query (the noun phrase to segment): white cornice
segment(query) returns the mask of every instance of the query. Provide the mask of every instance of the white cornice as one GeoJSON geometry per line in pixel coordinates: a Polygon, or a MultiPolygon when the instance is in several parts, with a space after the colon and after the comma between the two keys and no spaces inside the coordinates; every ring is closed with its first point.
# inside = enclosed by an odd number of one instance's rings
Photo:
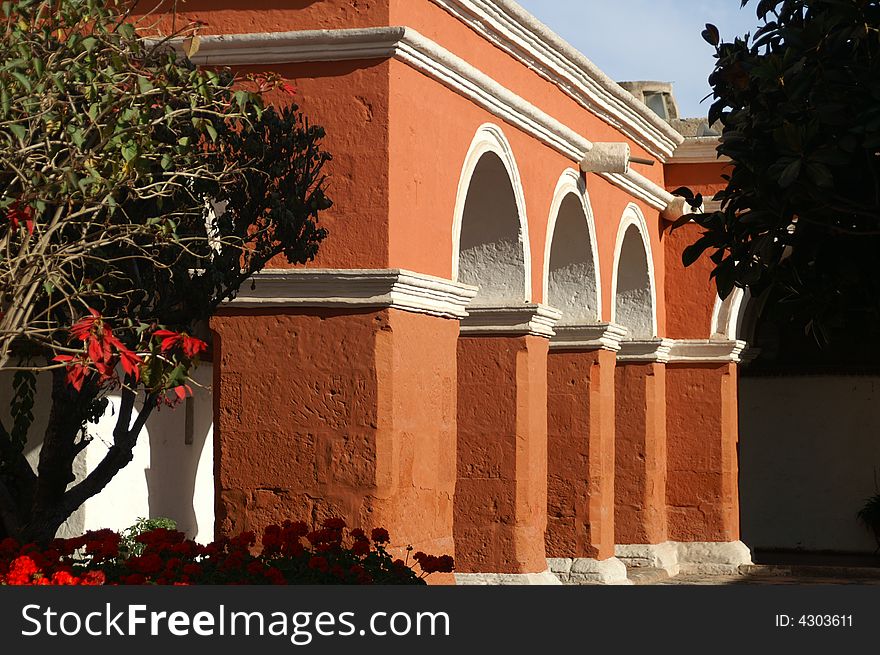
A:
{"type": "MultiPolygon", "coordinates": [[[[319,61],[335,61],[394,57],[435,80],[496,116],[520,129],[580,165],[593,147],[593,143],[568,126],[542,111],[470,64],[411,28],[401,27],[379,27],[373,28],[202,36],[199,50],[192,61],[205,65],[224,65],[228,66],[319,61]]],[[[623,173],[598,173],[611,183],[660,211],[665,211],[673,198],[666,190],[633,170],[623,173]]]]}
{"type": "Polygon", "coordinates": [[[731,161],[727,156],[719,157],[716,149],[720,143],[719,137],[715,136],[707,137],[690,137],[685,139],[676,149],[669,160],[669,163],[676,164],[717,163],[721,162],[725,163],[731,161]]]}
{"type": "Polygon", "coordinates": [[[599,175],[611,183],[627,192],[631,196],[641,200],[653,208],[663,211],[675,202],[675,197],[663,188],[637,172],[631,169],[626,174],[615,173],[599,173],[599,175]]]}
{"type": "Polygon", "coordinates": [[[625,327],[612,323],[601,323],[593,325],[564,325],[555,327],[555,335],[551,340],[550,346],[551,350],[608,350],[614,352],[620,351],[621,341],[625,336],[627,332],[625,327]]]}
{"type": "Polygon", "coordinates": [[[670,354],[674,341],[670,339],[654,339],[650,340],[626,340],[621,342],[621,347],[616,360],[621,363],[665,363],[669,361],[670,354]]]}
{"type": "Polygon", "coordinates": [[[468,308],[468,316],[461,321],[461,336],[519,336],[532,335],[550,338],[554,336],[554,327],[562,316],[560,311],[543,304],[525,304],[505,306],[473,306],[468,308]]]}
{"type": "Polygon", "coordinates": [[[448,318],[462,318],[468,315],[465,308],[478,292],[476,288],[433,276],[397,269],[271,269],[260,272],[242,286],[237,297],[226,306],[256,308],[304,307],[346,308],[390,308],[448,318]]]}
{"type": "Polygon", "coordinates": [[[669,356],[669,363],[707,363],[740,362],[742,354],[747,345],[745,341],[735,340],[709,339],[711,340],[673,340],[669,356]]]}
{"type": "Polygon", "coordinates": [[[456,17],[493,44],[506,52],[549,81],[600,118],[618,129],[661,160],[670,155],[683,140],[681,135],[646,106],[612,80],[585,56],[512,0],[431,0],[456,17]]]}
{"type": "Polygon", "coordinates": [[[191,58],[195,64],[233,66],[323,61],[341,61],[362,59],[388,58],[395,55],[398,45],[404,37],[407,28],[401,27],[374,28],[226,34],[201,36],[198,52],[191,58]]]}

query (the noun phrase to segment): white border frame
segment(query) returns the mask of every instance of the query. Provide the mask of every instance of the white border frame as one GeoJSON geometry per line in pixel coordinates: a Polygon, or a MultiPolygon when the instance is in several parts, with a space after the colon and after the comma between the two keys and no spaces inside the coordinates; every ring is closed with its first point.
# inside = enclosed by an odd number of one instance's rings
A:
{"type": "Polygon", "coordinates": [[[556,225],[562,204],[569,195],[575,195],[579,200],[586,219],[590,243],[589,244],[593,267],[593,274],[596,293],[596,304],[595,315],[590,319],[598,323],[601,319],[602,309],[602,294],[600,265],[598,253],[595,220],[584,178],[579,172],[569,168],[563,172],[557,183],[551,204],[546,233],[543,265],[542,294],[543,302],[549,303],[549,286],[550,260],[556,225]]]}
{"type": "Polygon", "coordinates": [[[650,287],[653,337],[657,336],[658,332],[657,309],[657,289],[653,256],[650,239],[650,234],[644,215],[637,205],[629,203],[623,213],[619,225],[616,239],[614,257],[611,301],[611,323],[617,323],[616,308],[617,289],[620,257],[626,233],[630,226],[635,226],[640,234],[647,261],[649,283],[650,287]]]}
{"type": "Polygon", "coordinates": [[[515,197],[520,227],[520,241],[523,252],[524,286],[524,303],[532,302],[532,270],[529,231],[525,200],[520,176],[512,148],[501,127],[491,123],[485,123],[478,128],[466,155],[460,176],[457,190],[452,229],[452,281],[459,282],[460,241],[464,211],[474,172],[483,155],[491,152],[498,156],[505,167],[515,197]]]}

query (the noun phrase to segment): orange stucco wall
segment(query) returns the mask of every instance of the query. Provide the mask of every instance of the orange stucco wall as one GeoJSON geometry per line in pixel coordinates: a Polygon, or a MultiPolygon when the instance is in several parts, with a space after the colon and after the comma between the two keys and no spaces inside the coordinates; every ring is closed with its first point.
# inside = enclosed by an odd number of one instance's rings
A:
{"type": "MultiPolygon", "coordinates": [[[[297,87],[296,100],[310,121],[323,127],[327,133],[322,145],[334,158],[326,167],[328,194],[334,203],[333,207],[320,215],[320,225],[328,230],[330,236],[320,245],[317,258],[310,266],[326,268],[383,268],[388,262],[388,222],[389,200],[388,188],[389,124],[388,119],[389,61],[348,61],[299,64],[276,65],[272,69],[284,78],[292,81],[297,87]]],[[[242,73],[264,71],[266,67],[239,68],[242,73]]],[[[286,263],[279,261],[272,264],[282,268],[286,263]]]]}
{"type": "Polygon", "coordinates": [[[668,505],[670,538],[679,541],[731,541],[739,538],[739,511],[737,477],[737,368],[734,363],[721,364],[687,365],[670,364],[667,369],[667,425],[668,469],[666,500],[668,505]]]}
{"type": "Polygon", "coordinates": [[[653,363],[618,363],[616,369],[616,384],[615,519],[616,544],[657,544],[667,540],[666,504],[666,473],[667,454],[666,431],[666,365],[653,363]]]}
{"type": "Polygon", "coordinates": [[[427,552],[452,553],[452,501],[455,479],[455,352],[458,329],[456,322],[393,310],[357,313],[302,310],[296,313],[236,312],[217,317],[211,322],[219,348],[219,372],[214,391],[218,414],[215,429],[218,533],[231,534],[295,516],[316,522],[339,515],[355,526],[388,528],[397,546],[410,544],[427,552]]]}
{"type": "Polygon", "coordinates": [[[334,29],[388,25],[389,9],[388,0],[288,0],[282,3],[274,0],[188,0],[184,3],[176,3],[171,0],[141,0],[137,8],[142,13],[152,11],[152,16],[143,22],[167,34],[189,22],[203,21],[200,34],[220,34],[274,32],[297,30],[334,29]],[[176,22],[171,18],[175,4],[178,12],[176,22]]]}
{"type": "Polygon", "coordinates": [[[694,223],[689,223],[673,231],[668,231],[663,238],[663,245],[666,258],[666,275],[664,289],[666,300],[666,329],[664,336],[679,339],[708,339],[711,335],[711,325],[716,296],[715,281],[709,277],[714,265],[706,254],[690,266],[685,267],[682,262],[682,253],[685,248],[699,239],[703,229],[694,223]]]}
{"type": "MultiPolygon", "coordinates": [[[[689,223],[673,231],[667,229],[662,238],[665,257],[666,275],[664,281],[667,320],[665,336],[682,339],[705,339],[711,337],[711,319],[717,296],[714,280],[709,277],[714,266],[708,256],[712,249],[689,267],[683,265],[681,257],[685,248],[699,240],[703,230],[696,224],[689,223]]],[[[666,188],[670,190],[683,186],[690,188],[694,193],[702,193],[706,200],[711,200],[716,193],[726,187],[726,182],[720,177],[730,168],[728,163],[707,162],[688,164],[668,164],[664,167],[666,188]]]]}
{"type": "Polygon", "coordinates": [[[547,518],[547,339],[526,335],[522,337],[461,337],[458,344],[458,477],[456,490],[454,533],[458,556],[456,566],[459,572],[532,573],[547,570],[544,541],[547,518]]]}
{"type": "Polygon", "coordinates": [[[604,350],[584,352],[551,351],[548,360],[548,522],[546,540],[547,557],[585,558],[606,559],[614,555],[614,485],[615,411],[614,382],[615,353],[604,350]]]}

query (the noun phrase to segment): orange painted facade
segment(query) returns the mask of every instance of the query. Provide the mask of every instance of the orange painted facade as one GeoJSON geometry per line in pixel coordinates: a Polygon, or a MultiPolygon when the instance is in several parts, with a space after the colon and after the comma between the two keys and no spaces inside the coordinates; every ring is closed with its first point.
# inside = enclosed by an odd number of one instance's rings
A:
{"type": "MultiPolygon", "coordinates": [[[[225,307],[214,320],[217,530],[225,535],[291,517],[317,521],[335,514],[363,527],[385,526],[399,547],[453,554],[460,574],[538,574],[548,570],[547,557],[609,561],[619,545],[656,545],[665,542],[730,542],[739,539],[736,481],[736,359],[677,361],[675,344],[669,357],[616,361],[621,339],[550,349],[562,332],[533,323],[482,323],[477,334],[464,331],[479,309],[552,302],[553,253],[566,238],[549,232],[555,188],[567,170],[579,177],[592,241],[582,245],[600,301],[591,318],[545,320],[589,329],[617,320],[632,338],[638,327],[623,320],[634,303],[647,304],[656,339],[710,341],[715,295],[704,264],[682,268],[680,254],[698,230],[692,224],[671,234],[657,198],[683,184],[710,195],[720,187],[721,164],[675,162],[675,154],[650,152],[664,128],[620,99],[611,81],[596,77],[620,116],[611,118],[526,61],[444,6],[469,3],[428,0],[333,0],[288,3],[190,0],[183,16],[207,22],[202,46],[209,65],[231,64],[240,73],[273,71],[294,84],[303,113],[326,129],[325,147],[333,154],[328,188],[335,205],[320,218],[329,235],[309,269],[327,277],[326,289],[303,300],[292,277],[287,295],[296,301],[225,307]],[[482,125],[502,135],[494,152],[509,172],[505,193],[523,201],[512,221],[523,230],[509,239],[481,225],[457,226],[456,221],[496,221],[455,214],[477,194],[464,161],[482,125]],[[369,304],[341,281],[337,269],[399,275],[398,268],[445,282],[473,298],[466,317],[437,306],[436,281],[427,281],[420,305],[398,301],[402,286],[369,304]],[[579,172],[580,161],[561,144],[571,132],[592,143],[626,143],[635,157],[650,158],[655,165],[630,164],[642,192],[619,176],[579,172]],[[645,289],[627,287],[639,272],[624,271],[619,228],[625,212],[641,216],[645,289]],[[482,285],[518,266],[526,284],[503,302],[485,296],[482,285]],[[264,38],[265,59],[236,60],[235,34],[264,38]],[[375,54],[361,52],[381,36],[399,43],[375,54]],[[374,31],[406,25],[404,37],[374,31]],[[475,276],[474,290],[461,284],[465,269],[475,276]],[[271,34],[291,39],[284,55],[271,34]],[[528,247],[514,259],[505,248],[528,247]]],[[[572,276],[588,269],[561,260],[558,279],[577,288],[572,276]]],[[[513,3],[496,0],[505,12],[513,3]]]]}

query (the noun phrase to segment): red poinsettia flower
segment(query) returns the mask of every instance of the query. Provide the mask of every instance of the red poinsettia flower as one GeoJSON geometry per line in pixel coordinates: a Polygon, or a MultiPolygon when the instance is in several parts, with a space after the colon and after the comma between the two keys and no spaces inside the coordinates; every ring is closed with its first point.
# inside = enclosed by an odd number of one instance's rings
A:
{"type": "Polygon", "coordinates": [[[161,339],[161,352],[166,353],[179,345],[187,358],[192,359],[196,357],[207,349],[207,344],[203,341],[197,338],[184,333],[179,333],[168,330],[158,330],[153,333],[153,337],[161,339]]]}
{"type": "Polygon", "coordinates": [[[33,209],[28,205],[23,205],[18,202],[14,202],[7,210],[6,217],[13,229],[18,230],[21,225],[24,224],[29,235],[33,234],[34,228],[33,209]]]}
{"type": "Polygon", "coordinates": [[[126,374],[133,377],[136,381],[140,379],[140,365],[144,363],[142,358],[125,345],[120,339],[113,334],[112,330],[97,310],[88,307],[89,315],[81,319],[70,328],[71,340],[85,343],[85,353],[77,356],[67,355],[58,355],[52,361],[68,363],[67,382],[79,391],[91,370],[96,371],[102,383],[114,380],[116,363],[120,363],[126,374]]]}

